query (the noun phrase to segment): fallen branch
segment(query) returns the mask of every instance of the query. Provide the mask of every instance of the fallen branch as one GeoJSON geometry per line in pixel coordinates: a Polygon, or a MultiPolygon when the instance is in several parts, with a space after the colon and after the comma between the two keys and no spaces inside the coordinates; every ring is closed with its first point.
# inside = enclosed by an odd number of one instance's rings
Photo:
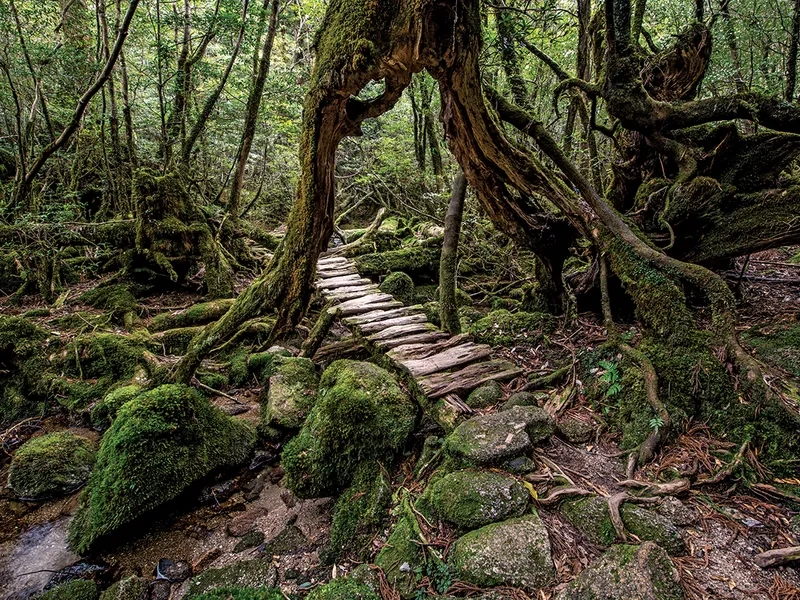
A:
{"type": "Polygon", "coordinates": [[[765,568],[783,565],[800,559],[800,545],[786,548],[770,550],[757,555],[752,559],[758,567],[765,568]]]}

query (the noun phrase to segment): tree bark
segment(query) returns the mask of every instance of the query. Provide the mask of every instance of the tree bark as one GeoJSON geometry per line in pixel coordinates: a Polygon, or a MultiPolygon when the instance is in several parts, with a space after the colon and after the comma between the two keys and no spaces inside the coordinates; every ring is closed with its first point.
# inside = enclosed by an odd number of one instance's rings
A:
{"type": "Polygon", "coordinates": [[[797,71],[798,47],[800,44],[800,0],[795,0],[793,12],[791,37],[790,42],[789,52],[787,60],[787,73],[785,95],[786,101],[790,102],[794,101],[797,71]]]}
{"type": "Polygon", "coordinates": [[[455,180],[451,197],[445,217],[444,237],[440,261],[439,292],[440,312],[440,318],[442,329],[453,334],[460,333],[461,328],[456,295],[456,273],[458,257],[458,249],[460,233],[467,187],[467,181],[463,171],[460,171],[455,180]]]}

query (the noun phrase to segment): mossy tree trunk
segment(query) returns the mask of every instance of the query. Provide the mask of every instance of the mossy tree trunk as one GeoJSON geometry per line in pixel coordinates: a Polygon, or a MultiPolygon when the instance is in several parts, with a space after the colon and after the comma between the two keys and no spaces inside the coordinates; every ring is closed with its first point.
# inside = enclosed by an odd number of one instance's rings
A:
{"type": "Polygon", "coordinates": [[[451,197],[444,221],[444,238],[440,260],[439,287],[440,317],[442,329],[453,334],[460,333],[461,328],[456,297],[456,282],[459,240],[462,221],[464,204],[467,188],[467,180],[462,170],[455,179],[451,197]]]}

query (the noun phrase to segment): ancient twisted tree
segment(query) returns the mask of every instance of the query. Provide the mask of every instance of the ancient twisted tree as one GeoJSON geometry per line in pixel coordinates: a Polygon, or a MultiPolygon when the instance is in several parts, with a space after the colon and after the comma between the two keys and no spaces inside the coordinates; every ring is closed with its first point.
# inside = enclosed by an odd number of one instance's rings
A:
{"type": "MultiPolygon", "coordinates": [[[[483,38],[480,0],[332,0],[316,43],[317,60],[305,106],[301,154],[302,174],[285,239],[266,272],[238,299],[228,314],[197,337],[177,369],[177,379],[188,379],[204,355],[256,313],[277,309],[276,332],[297,322],[309,302],[317,257],[333,232],[335,150],[344,136],[359,134],[360,123],[391,108],[416,72],[427,70],[439,84],[444,128],[451,149],[485,211],[499,229],[540,257],[558,291],[562,284],[561,269],[569,247],[576,238],[588,240],[595,250],[604,293],[612,277],[633,301],[644,334],[635,346],[617,336],[608,293],[602,294],[610,341],[632,364],[630,419],[652,416],[657,425],[640,433],[629,463],[630,468],[650,459],[679,415],[684,418],[714,419],[728,414],[731,433],[741,436],[764,434],[747,426],[767,415],[773,437],[793,447],[798,410],[789,397],[769,390],[762,367],[738,343],[733,293],[708,265],[761,249],[798,241],[797,187],[783,181],[780,174],[799,152],[800,110],[792,103],[748,93],[722,98],[695,99],[709,60],[711,35],[704,23],[693,23],[672,47],[655,53],[639,47],[640,16],[631,14],[630,0],[607,0],[603,12],[591,20],[595,29],[595,82],[565,76],[555,93],[578,89],[576,114],[586,114],[589,126],[614,140],[617,156],[608,190],[598,190],[538,120],[483,82],[479,60],[483,38]],[[687,292],[703,297],[711,318],[701,322],[687,304],[687,292]],[[530,136],[532,147],[513,142],[504,122],[530,136]],[[605,105],[612,127],[596,125],[597,105],[605,105]],[[374,97],[361,97],[366,84],[379,81],[384,90],[374,97]],[[744,135],[733,121],[741,118],[760,125],[744,135]],[[737,393],[741,401],[734,407],[725,406],[737,393]],[[530,148],[538,148],[547,159],[538,158],[530,148]]],[[[524,98],[524,89],[513,89],[514,96],[524,98]]]]}

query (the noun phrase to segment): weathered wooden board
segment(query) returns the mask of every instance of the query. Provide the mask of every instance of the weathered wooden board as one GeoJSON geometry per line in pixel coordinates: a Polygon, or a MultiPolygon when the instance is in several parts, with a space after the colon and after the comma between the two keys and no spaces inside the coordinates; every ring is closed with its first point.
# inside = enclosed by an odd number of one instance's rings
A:
{"type": "Polygon", "coordinates": [[[435,343],[450,337],[449,334],[439,331],[427,331],[427,332],[408,335],[387,340],[379,341],[374,343],[376,349],[383,351],[406,344],[419,343],[435,343]]]}
{"type": "Polygon", "coordinates": [[[355,266],[344,266],[340,268],[331,267],[333,268],[321,269],[320,267],[317,271],[317,276],[323,279],[327,279],[344,276],[352,274],[358,274],[357,270],[355,266]]]}
{"type": "Polygon", "coordinates": [[[393,360],[400,361],[414,359],[419,359],[431,356],[449,348],[456,346],[471,340],[471,336],[467,334],[460,334],[449,337],[437,343],[411,343],[398,346],[387,353],[387,356],[393,360]]]}
{"type": "Polygon", "coordinates": [[[373,333],[391,327],[401,325],[407,325],[417,323],[423,323],[427,322],[427,318],[423,312],[411,315],[401,316],[380,321],[375,321],[358,326],[361,331],[364,335],[373,333]]]}
{"type": "Polygon", "coordinates": [[[485,382],[495,380],[509,380],[522,374],[522,370],[510,362],[497,360],[478,363],[470,365],[458,371],[447,373],[436,373],[417,379],[417,383],[424,394],[430,399],[437,399],[452,393],[459,394],[466,394],[485,382]]]}
{"type": "Polygon", "coordinates": [[[491,347],[484,344],[477,344],[473,342],[468,342],[445,350],[437,354],[419,359],[411,359],[397,362],[403,369],[416,378],[442,371],[448,370],[478,361],[491,355],[491,347]]]}
{"type": "Polygon", "coordinates": [[[360,325],[368,323],[411,314],[415,314],[423,312],[422,306],[418,305],[404,307],[383,311],[374,311],[360,315],[351,317],[344,319],[345,325],[360,325]]]}
{"type": "Polygon", "coordinates": [[[323,290],[323,294],[328,298],[333,299],[338,299],[341,295],[345,295],[357,292],[364,294],[369,293],[374,293],[379,291],[378,287],[373,284],[368,284],[362,285],[349,286],[331,289],[323,290]]]}
{"type": "Polygon", "coordinates": [[[435,331],[436,327],[427,322],[405,325],[401,325],[390,327],[376,333],[370,335],[366,338],[372,342],[376,342],[405,336],[416,333],[421,333],[427,331],[435,331]]]}
{"type": "Polygon", "coordinates": [[[316,283],[316,287],[321,290],[338,288],[357,285],[367,285],[372,283],[370,279],[363,278],[356,274],[350,275],[323,280],[316,283]]]}
{"type": "Polygon", "coordinates": [[[343,305],[338,305],[331,308],[330,310],[334,311],[338,310],[342,312],[340,316],[344,317],[356,315],[375,310],[396,308],[402,306],[402,302],[394,300],[390,301],[380,302],[362,305],[360,304],[351,306],[345,309],[340,308],[343,305]]]}
{"type": "Polygon", "coordinates": [[[355,264],[347,258],[342,256],[322,256],[318,261],[318,266],[326,266],[346,264],[355,264]]]}
{"type": "Polygon", "coordinates": [[[336,293],[338,294],[325,294],[325,298],[339,302],[343,302],[358,299],[379,292],[377,287],[364,286],[366,289],[355,291],[336,293]]]}

